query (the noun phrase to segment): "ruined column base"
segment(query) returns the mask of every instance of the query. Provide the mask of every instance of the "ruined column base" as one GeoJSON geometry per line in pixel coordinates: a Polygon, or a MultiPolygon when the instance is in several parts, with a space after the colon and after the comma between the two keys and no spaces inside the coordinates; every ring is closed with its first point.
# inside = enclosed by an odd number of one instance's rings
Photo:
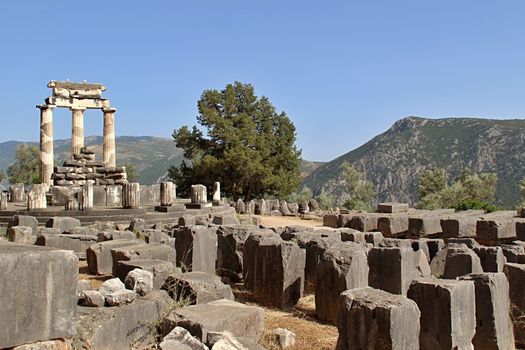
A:
{"type": "Polygon", "coordinates": [[[178,205],[165,206],[159,205],[161,206],[155,206],[155,211],[158,212],[168,213],[175,212],[181,212],[186,210],[186,206],[182,204],[176,204],[178,205]]]}
{"type": "Polygon", "coordinates": [[[212,203],[186,203],[185,205],[186,209],[200,209],[212,207],[212,203]]]}

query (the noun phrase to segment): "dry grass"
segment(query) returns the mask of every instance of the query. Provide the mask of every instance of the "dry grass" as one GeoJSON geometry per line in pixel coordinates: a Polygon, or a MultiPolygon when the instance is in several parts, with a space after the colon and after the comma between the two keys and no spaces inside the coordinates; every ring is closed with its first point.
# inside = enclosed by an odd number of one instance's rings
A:
{"type": "Polygon", "coordinates": [[[79,280],[86,280],[90,281],[91,285],[94,289],[98,289],[105,281],[111,278],[114,278],[110,275],[107,275],[103,276],[93,275],[89,273],[87,263],[85,260],[80,260],[79,263],[79,280]]]}

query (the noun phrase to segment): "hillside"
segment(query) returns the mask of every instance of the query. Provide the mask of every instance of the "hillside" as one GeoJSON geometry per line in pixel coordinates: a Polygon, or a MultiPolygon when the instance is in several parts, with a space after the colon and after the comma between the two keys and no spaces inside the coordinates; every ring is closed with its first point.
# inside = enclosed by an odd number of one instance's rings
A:
{"type": "MultiPolygon", "coordinates": [[[[136,137],[134,136],[122,136],[116,138],[117,160],[117,165],[129,162],[134,164],[139,174],[139,181],[144,184],[150,184],[166,177],[168,168],[172,165],[179,165],[183,158],[181,149],[176,148],[174,142],[170,139],[145,136],[136,137]]],[[[4,170],[14,161],[16,146],[23,142],[11,141],[0,143],[0,169],[4,170]]],[[[70,156],[70,152],[71,142],[69,138],[65,140],[55,140],[54,145],[56,164],[60,164],[62,161],[70,156]]],[[[90,136],[85,138],[85,145],[91,147],[95,150],[97,159],[102,160],[102,145],[103,141],[101,136],[90,136]]],[[[35,141],[28,144],[39,145],[35,141]]]]}
{"type": "Polygon", "coordinates": [[[415,117],[408,117],[398,121],[389,129],[360,147],[337,158],[319,167],[303,180],[302,186],[307,186],[317,195],[324,193],[341,196],[342,174],[341,163],[347,161],[366,173],[367,177],[374,185],[379,201],[399,201],[414,204],[417,200],[418,172],[430,167],[442,167],[446,169],[450,179],[456,178],[465,166],[477,172],[496,172],[499,178],[496,195],[498,204],[511,208],[519,198],[518,183],[525,175],[525,120],[497,120],[466,118],[427,119],[415,117]]]}

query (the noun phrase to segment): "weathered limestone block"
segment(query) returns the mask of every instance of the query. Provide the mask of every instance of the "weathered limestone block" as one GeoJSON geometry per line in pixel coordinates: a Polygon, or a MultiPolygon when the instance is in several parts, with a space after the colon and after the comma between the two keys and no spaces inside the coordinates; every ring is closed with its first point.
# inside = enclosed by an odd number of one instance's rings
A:
{"type": "Polygon", "coordinates": [[[383,214],[375,213],[361,213],[359,214],[353,214],[350,223],[350,228],[364,232],[378,231],[378,219],[383,214]]]}
{"type": "Polygon", "coordinates": [[[27,210],[39,210],[47,208],[46,193],[45,185],[41,184],[34,184],[29,192],[27,196],[27,210]]]}
{"type": "Polygon", "coordinates": [[[213,188],[212,202],[213,204],[218,205],[222,202],[221,197],[221,193],[220,182],[215,182],[213,188]]]}
{"type": "Polygon", "coordinates": [[[298,204],[296,203],[287,203],[288,208],[291,214],[294,215],[298,214],[299,208],[298,204]]]}
{"type": "Polygon", "coordinates": [[[288,207],[288,203],[284,200],[280,200],[280,210],[283,216],[293,215],[292,214],[288,207]]]}
{"type": "Polygon", "coordinates": [[[75,218],[71,217],[54,217],[49,219],[46,223],[46,227],[51,228],[57,229],[61,232],[71,232],[72,229],[82,226],[79,220],[75,218]]]}
{"type": "Polygon", "coordinates": [[[286,308],[293,307],[302,296],[304,289],[304,280],[306,257],[306,252],[295,244],[291,242],[282,241],[281,239],[262,240],[255,251],[254,295],[256,299],[260,304],[273,306],[281,308],[286,308]]]}
{"type": "Polygon", "coordinates": [[[345,290],[364,287],[368,286],[368,274],[369,270],[367,258],[367,249],[352,243],[341,243],[337,247],[329,248],[325,251],[319,264],[316,270],[315,297],[316,315],[321,320],[328,321],[336,324],[337,320],[339,305],[339,295],[345,290]]]}
{"type": "Polygon", "coordinates": [[[25,226],[15,226],[7,229],[6,235],[9,241],[14,243],[25,244],[33,245],[36,241],[37,236],[33,234],[32,228],[25,226]]]}
{"type": "Polygon", "coordinates": [[[230,226],[221,226],[217,231],[217,256],[216,271],[221,276],[226,277],[235,282],[239,282],[242,278],[243,266],[243,254],[244,244],[250,233],[257,230],[256,226],[234,225],[230,226]]]}
{"type": "Polygon", "coordinates": [[[384,202],[386,203],[379,203],[377,209],[378,213],[399,213],[408,212],[409,206],[408,204],[404,203],[384,202]]]}
{"type": "Polygon", "coordinates": [[[443,237],[447,238],[456,237],[476,237],[476,231],[477,219],[484,214],[484,210],[467,210],[467,211],[456,213],[442,217],[440,221],[441,229],[442,227],[443,237]]]}
{"type": "Polygon", "coordinates": [[[473,249],[480,259],[481,265],[484,272],[503,272],[504,265],[506,264],[507,260],[503,253],[502,247],[495,246],[491,247],[480,246],[473,249]]]}
{"type": "Polygon", "coordinates": [[[385,248],[375,247],[370,250],[368,255],[369,273],[369,286],[395,294],[399,294],[406,295],[412,281],[419,277],[424,277],[430,275],[430,270],[427,260],[423,253],[413,251],[412,248],[403,248],[389,247],[385,248]]]}
{"type": "Polygon", "coordinates": [[[336,350],[363,349],[419,349],[420,317],[420,312],[416,303],[406,297],[367,287],[363,288],[348,290],[342,293],[340,297],[340,308],[338,322],[339,337],[337,343],[336,350]]]}
{"type": "Polygon", "coordinates": [[[266,215],[267,211],[266,206],[266,201],[263,199],[261,199],[256,202],[255,210],[255,214],[264,215],[266,215]]]}
{"type": "Polygon", "coordinates": [[[109,186],[105,186],[106,190],[106,205],[109,206],[121,206],[123,202],[123,186],[117,185],[107,185],[109,186]]]}
{"type": "Polygon", "coordinates": [[[118,231],[113,229],[109,230],[105,230],[101,232],[98,232],[97,237],[98,242],[102,242],[112,240],[120,240],[124,239],[127,240],[131,240],[136,238],[136,234],[133,232],[126,230],[122,231],[118,231]]]}
{"type": "Polygon", "coordinates": [[[378,219],[377,225],[378,227],[377,229],[386,237],[396,237],[402,235],[406,235],[408,231],[409,219],[409,212],[399,212],[401,213],[385,214],[381,215],[378,219]]]}
{"type": "Polygon", "coordinates": [[[483,215],[477,222],[476,227],[476,235],[478,239],[485,240],[496,240],[504,238],[516,237],[516,228],[513,220],[516,214],[515,211],[502,211],[483,215]]]}
{"type": "Polygon", "coordinates": [[[0,210],[7,210],[8,197],[7,193],[0,193],[0,210]]]}
{"type": "Polygon", "coordinates": [[[85,291],[82,305],[84,306],[91,307],[103,307],[105,304],[105,297],[98,291],[92,290],[90,291],[85,291]]]}
{"type": "Polygon", "coordinates": [[[206,304],[202,304],[187,306],[180,309],[176,309],[164,322],[164,333],[167,333],[176,326],[180,326],[186,329],[195,337],[196,337],[204,343],[208,343],[208,334],[211,332],[223,332],[227,331],[237,337],[245,337],[257,342],[260,338],[263,332],[264,326],[264,309],[253,306],[249,306],[230,300],[218,300],[206,304]]]}
{"type": "Polygon", "coordinates": [[[475,286],[476,324],[476,329],[473,344],[475,349],[514,349],[514,339],[513,328],[510,316],[509,284],[504,273],[481,273],[479,274],[472,274],[460,277],[460,280],[473,281],[475,286]]]}
{"type": "Polygon", "coordinates": [[[125,183],[122,187],[122,204],[123,208],[128,209],[134,209],[139,208],[141,203],[140,190],[140,183],[125,183]]]}
{"type": "Polygon", "coordinates": [[[10,202],[21,203],[26,202],[26,195],[24,185],[23,183],[19,183],[15,184],[11,184],[9,189],[10,197],[10,202]]]}
{"type": "Polygon", "coordinates": [[[365,234],[367,233],[356,230],[348,228],[342,228],[338,230],[340,233],[341,241],[346,242],[367,243],[366,241],[365,234]]]}
{"type": "Polygon", "coordinates": [[[181,327],[177,326],[170,331],[163,339],[159,346],[161,350],[208,350],[210,349],[199,340],[191,335],[189,331],[181,327]]]}
{"type": "Polygon", "coordinates": [[[475,290],[473,281],[463,281],[443,279],[437,279],[433,277],[429,277],[416,280],[412,283],[408,292],[408,297],[416,302],[421,312],[420,324],[421,328],[419,337],[421,349],[473,349],[472,340],[475,334],[476,322],[475,290]]]}
{"type": "Polygon", "coordinates": [[[513,318],[515,339],[517,344],[521,347],[525,346],[525,323],[522,321],[525,315],[525,264],[507,263],[504,268],[504,272],[507,278],[509,285],[509,292],[511,307],[511,314],[513,318]]]}
{"type": "Polygon", "coordinates": [[[2,298],[0,305],[0,348],[8,348],[34,342],[60,338],[71,338],[75,333],[74,321],[77,301],[76,292],[78,277],[78,259],[72,252],[41,247],[22,245],[6,242],[0,244],[0,285],[0,294],[2,298]]]}
{"type": "Polygon", "coordinates": [[[218,276],[200,271],[196,271],[171,276],[167,278],[162,288],[167,291],[173,299],[185,305],[203,304],[222,299],[234,300],[234,296],[230,286],[221,282],[221,280],[218,276]]]}
{"type": "Polygon", "coordinates": [[[113,275],[121,277],[123,281],[126,275],[122,276],[118,273],[119,261],[129,261],[147,259],[155,259],[175,263],[176,259],[176,251],[172,248],[164,244],[154,243],[149,244],[135,245],[118,247],[114,247],[111,249],[111,253],[113,261],[113,275]]]}
{"type": "Polygon", "coordinates": [[[301,214],[305,214],[309,212],[309,206],[307,201],[303,201],[298,204],[298,213],[301,214]]]}
{"type": "Polygon", "coordinates": [[[22,226],[31,227],[32,229],[33,234],[37,235],[38,221],[35,217],[31,216],[21,215],[14,215],[8,224],[8,228],[16,226],[22,226]]]}
{"type": "Polygon", "coordinates": [[[153,291],[145,297],[136,298],[132,303],[118,307],[91,308],[78,306],[77,327],[77,333],[73,340],[73,349],[99,349],[128,350],[132,348],[146,348],[148,344],[155,342],[153,325],[159,323],[170,306],[170,299],[165,291],[153,291]]]}
{"type": "Polygon", "coordinates": [[[255,282],[256,262],[256,251],[261,243],[266,240],[275,239],[280,238],[278,234],[271,230],[259,230],[261,231],[252,232],[249,234],[244,243],[243,250],[243,277],[245,284],[246,288],[253,291],[255,282]]]}
{"type": "Polygon", "coordinates": [[[28,344],[23,345],[12,348],[11,350],[69,350],[70,348],[67,341],[59,339],[60,340],[52,340],[34,343],[28,344]]]}
{"type": "Polygon", "coordinates": [[[111,249],[121,247],[144,244],[142,241],[136,240],[110,240],[108,241],[100,242],[93,244],[86,249],[86,257],[89,273],[100,275],[111,274],[113,270],[113,261],[111,251],[111,249]]]}
{"type": "Polygon", "coordinates": [[[82,189],[80,193],[79,205],[79,209],[82,210],[89,210],[93,209],[94,203],[94,196],[93,187],[94,181],[90,180],[88,180],[82,187],[82,189]]]}
{"type": "Polygon", "coordinates": [[[350,226],[353,215],[349,214],[339,214],[338,217],[338,221],[337,226],[338,228],[347,227],[349,228],[350,226]]]}
{"type": "Polygon", "coordinates": [[[338,215],[336,214],[325,214],[323,217],[323,226],[332,227],[332,228],[336,228],[339,226],[337,225],[338,219],[338,215]]]}
{"type": "Polygon", "coordinates": [[[160,289],[164,284],[167,278],[174,275],[182,273],[180,269],[175,267],[174,263],[168,261],[156,259],[135,259],[126,261],[124,260],[118,261],[116,269],[116,275],[121,281],[125,281],[125,279],[130,272],[136,269],[147,271],[153,273],[153,289],[160,289]]]}
{"type": "Polygon", "coordinates": [[[242,214],[246,213],[246,206],[242,199],[239,198],[236,203],[235,208],[236,212],[240,214],[242,214]]]}
{"type": "Polygon", "coordinates": [[[191,203],[196,204],[202,204],[207,203],[207,191],[206,186],[199,184],[195,185],[191,185],[191,203]]]}
{"type": "Polygon", "coordinates": [[[366,242],[373,245],[374,246],[379,246],[384,239],[384,237],[382,233],[380,232],[365,232],[364,235],[366,242]]]}
{"type": "Polygon", "coordinates": [[[378,246],[381,247],[387,247],[408,248],[412,248],[412,244],[413,240],[406,239],[392,238],[385,238],[380,242],[378,246]]]}
{"type": "Polygon", "coordinates": [[[38,234],[35,244],[41,246],[51,247],[54,248],[68,250],[73,250],[79,258],[86,258],[86,250],[93,244],[97,242],[97,236],[89,235],[63,234],[38,234]]]}
{"type": "Polygon", "coordinates": [[[276,339],[277,343],[281,349],[284,349],[295,345],[296,336],[295,333],[283,328],[277,328],[273,330],[272,329],[271,333],[276,339]]]}
{"type": "Polygon", "coordinates": [[[474,251],[468,248],[463,244],[449,244],[448,246],[437,254],[431,262],[430,267],[433,275],[439,277],[450,279],[454,279],[457,277],[473,273],[479,273],[484,272],[479,258],[474,251]]]}
{"type": "Polygon", "coordinates": [[[240,223],[236,216],[229,214],[223,214],[219,215],[214,215],[212,221],[213,225],[239,225],[240,223]]]}
{"type": "Polygon", "coordinates": [[[203,226],[191,226],[189,227],[180,227],[178,230],[174,231],[175,243],[177,254],[177,265],[184,271],[199,271],[215,274],[215,269],[217,257],[217,238],[216,229],[203,226]]]}
{"type": "Polygon", "coordinates": [[[171,206],[176,198],[175,189],[173,182],[161,182],[160,185],[160,202],[161,206],[171,206]]]}
{"type": "Polygon", "coordinates": [[[136,291],[124,289],[123,290],[119,290],[115,292],[108,294],[105,299],[108,306],[121,306],[126,305],[134,301],[137,295],[135,292],[136,291]]]}
{"type": "Polygon", "coordinates": [[[442,217],[447,215],[454,214],[454,209],[440,209],[436,210],[420,213],[422,212],[417,212],[409,215],[409,219],[408,236],[411,238],[417,238],[432,235],[438,234],[442,232],[441,224],[440,222],[442,217]]]}

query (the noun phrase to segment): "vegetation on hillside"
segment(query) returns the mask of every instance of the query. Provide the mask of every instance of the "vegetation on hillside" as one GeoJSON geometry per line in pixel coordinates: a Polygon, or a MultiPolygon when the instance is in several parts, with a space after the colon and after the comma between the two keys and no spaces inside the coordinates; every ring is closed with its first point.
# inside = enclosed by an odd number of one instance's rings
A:
{"type": "Polygon", "coordinates": [[[39,149],[35,146],[23,144],[17,146],[16,151],[15,161],[7,170],[7,176],[10,183],[23,183],[27,185],[40,182],[40,170],[39,149]]]}
{"type": "Polygon", "coordinates": [[[417,207],[424,209],[454,208],[458,211],[472,209],[482,209],[488,212],[495,211],[497,207],[494,205],[496,188],[498,180],[497,174],[491,173],[474,173],[468,169],[464,169],[460,176],[453,181],[450,185],[447,182],[447,176],[445,170],[441,168],[434,168],[423,171],[419,177],[419,191],[421,199],[417,207]]]}
{"type": "Polygon", "coordinates": [[[191,128],[184,126],[172,133],[176,146],[183,149],[185,158],[180,167],[170,167],[169,176],[177,185],[179,193],[187,197],[192,184],[200,183],[212,188],[214,181],[219,181],[224,194],[236,200],[241,197],[247,200],[258,197],[273,196],[282,198],[295,190],[300,180],[299,168],[301,152],[296,149],[295,142],[296,138],[294,125],[284,112],[278,113],[267,97],[256,97],[253,85],[237,82],[227,85],[223,90],[205,90],[197,104],[199,113],[197,120],[201,128],[206,130],[206,135],[196,125],[191,128]]]}
{"type": "Polygon", "coordinates": [[[363,172],[360,172],[347,162],[343,162],[342,166],[343,170],[343,176],[346,186],[344,191],[346,192],[348,199],[344,202],[343,206],[348,209],[355,210],[373,211],[373,207],[372,202],[375,195],[371,182],[367,181],[366,176],[363,172]]]}

